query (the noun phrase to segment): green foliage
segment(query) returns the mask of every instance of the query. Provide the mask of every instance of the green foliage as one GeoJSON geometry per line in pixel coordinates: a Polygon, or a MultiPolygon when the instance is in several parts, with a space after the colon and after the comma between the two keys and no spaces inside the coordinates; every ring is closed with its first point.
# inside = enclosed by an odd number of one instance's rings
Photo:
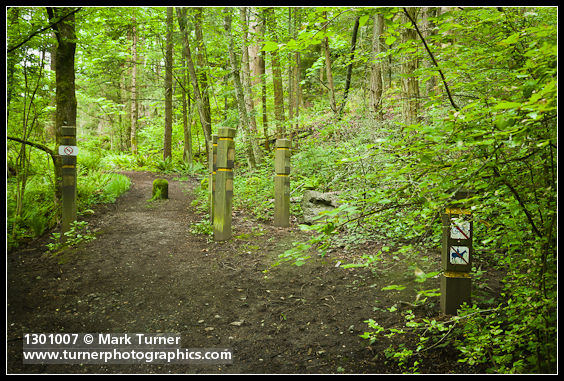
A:
{"type": "Polygon", "coordinates": [[[260,220],[267,220],[273,216],[274,211],[273,207],[274,191],[273,179],[274,171],[272,160],[268,160],[252,172],[237,172],[234,177],[234,187],[233,208],[240,209],[250,212],[256,218],[260,220]],[[243,196],[245,197],[238,197],[234,195],[243,196]]]}
{"type": "Polygon", "coordinates": [[[134,169],[138,168],[136,164],[134,156],[126,153],[110,153],[105,155],[102,161],[103,168],[114,169],[134,169]]]}
{"type": "Polygon", "coordinates": [[[74,248],[81,244],[94,240],[95,236],[90,232],[87,221],[74,221],[71,225],[70,230],[64,233],[62,237],[60,233],[52,233],[51,238],[52,242],[47,244],[48,251],[54,256],[58,255],[63,251],[69,248],[74,248]]]}
{"type": "MultiPolygon", "coordinates": [[[[47,170],[46,175],[37,174],[28,178],[23,201],[23,211],[20,216],[16,216],[16,184],[14,180],[7,181],[7,235],[9,248],[16,247],[22,239],[39,237],[47,230],[53,228],[57,223],[60,212],[58,208],[54,208],[54,187],[52,178],[47,170]]],[[[119,174],[105,173],[98,170],[96,165],[92,165],[83,169],[79,166],[79,175],[77,179],[77,191],[78,211],[79,215],[94,203],[113,203],[117,197],[129,189],[131,183],[128,177],[119,174]]],[[[33,168],[39,172],[42,168],[38,166],[33,168]]]]}
{"type": "Polygon", "coordinates": [[[96,171],[102,169],[102,153],[98,150],[92,150],[88,148],[80,146],[80,153],[77,157],[77,167],[81,174],[87,174],[91,171],[96,171]]]}
{"type": "Polygon", "coordinates": [[[503,373],[519,373],[528,372],[551,373],[557,360],[556,342],[550,339],[556,335],[556,324],[554,308],[550,299],[539,299],[535,292],[525,289],[525,294],[513,293],[504,304],[493,310],[482,313],[480,309],[474,307],[463,310],[462,314],[469,316],[454,343],[461,354],[459,361],[470,365],[481,364],[487,365],[490,372],[503,373]]]}
{"type": "Polygon", "coordinates": [[[131,184],[131,180],[126,176],[118,174],[111,174],[110,179],[103,188],[102,194],[105,195],[104,198],[106,202],[112,203],[122,194],[126,192],[130,188],[131,184]]]}
{"type": "Polygon", "coordinates": [[[213,226],[210,221],[209,219],[209,215],[207,215],[199,222],[191,224],[189,230],[192,234],[199,235],[213,236],[213,226]]]}
{"type": "Polygon", "coordinates": [[[106,173],[99,171],[94,171],[85,176],[79,176],[77,180],[77,198],[79,210],[87,208],[96,203],[113,203],[122,194],[130,188],[131,182],[127,176],[113,173],[106,173]]]}

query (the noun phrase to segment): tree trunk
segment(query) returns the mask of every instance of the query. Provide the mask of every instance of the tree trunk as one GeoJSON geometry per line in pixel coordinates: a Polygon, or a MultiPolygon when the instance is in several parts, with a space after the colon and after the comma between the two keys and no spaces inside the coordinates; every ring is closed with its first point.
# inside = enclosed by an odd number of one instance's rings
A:
{"type": "MultiPolygon", "coordinates": [[[[295,64],[292,60],[292,52],[290,50],[287,58],[288,62],[288,114],[290,131],[292,131],[292,125],[294,117],[294,99],[295,95],[294,90],[294,78],[295,64]]],[[[295,39],[294,29],[295,13],[294,14],[294,19],[292,16],[292,7],[288,7],[288,34],[289,38],[295,39]]]]}
{"type": "Polygon", "coordinates": [[[255,114],[253,99],[254,98],[252,88],[250,76],[249,51],[248,46],[248,32],[247,9],[244,7],[240,7],[240,16],[243,27],[243,38],[241,70],[243,78],[242,79],[243,91],[246,109],[249,121],[249,127],[250,134],[249,136],[255,158],[256,164],[262,163],[263,155],[257,142],[258,132],[255,114]]]}
{"type": "MultiPolygon", "coordinates": [[[[281,69],[278,50],[276,49],[271,52],[271,57],[273,77],[274,98],[274,102],[276,126],[276,138],[282,138],[286,135],[285,126],[284,98],[281,69]]],[[[268,8],[267,12],[268,22],[270,29],[272,41],[278,42],[277,33],[277,25],[273,8],[268,8]]]]}
{"type": "Polygon", "coordinates": [[[382,78],[383,72],[382,58],[377,58],[377,55],[383,51],[383,38],[382,36],[384,32],[384,17],[380,14],[376,14],[374,17],[373,36],[372,45],[372,57],[373,63],[371,68],[370,85],[370,108],[375,114],[377,120],[382,120],[383,116],[382,107],[383,82],[382,78]]]}
{"type": "MultiPolygon", "coordinates": [[[[418,122],[419,96],[420,97],[418,80],[414,73],[418,66],[418,60],[411,58],[411,54],[407,55],[404,55],[402,65],[402,77],[401,81],[402,85],[403,108],[402,109],[403,119],[406,124],[414,124],[418,122]]],[[[402,32],[402,42],[407,43],[417,40],[417,33],[413,27],[409,28],[405,27],[402,32]]],[[[409,16],[414,20],[416,20],[418,8],[406,8],[406,11],[409,12],[409,16]]],[[[404,14],[402,14],[402,19],[404,24],[409,24],[409,18],[404,14]]]]}
{"type": "Polygon", "coordinates": [[[357,17],[354,24],[353,29],[351,40],[351,50],[349,56],[349,61],[347,65],[347,74],[345,83],[345,87],[342,101],[338,111],[339,118],[341,116],[347,101],[351,83],[353,63],[354,59],[354,55],[356,47],[356,42],[358,33],[360,17],[357,17]]]}
{"type": "Polygon", "coordinates": [[[253,80],[253,85],[260,84],[261,92],[261,107],[263,132],[265,140],[265,147],[267,151],[270,151],[269,143],[268,130],[267,98],[267,92],[265,60],[266,52],[261,51],[262,46],[264,39],[264,35],[266,27],[266,18],[267,12],[265,8],[261,8],[261,16],[262,21],[254,24],[254,33],[257,37],[257,45],[252,45],[250,50],[251,62],[251,69],[253,80]]]}
{"type": "MultiPolygon", "coordinates": [[[[196,42],[196,54],[197,64],[199,69],[197,73],[201,91],[201,97],[203,105],[204,115],[206,119],[205,127],[202,128],[206,128],[205,135],[211,137],[211,111],[208,88],[208,77],[206,71],[207,66],[206,51],[203,36],[202,25],[203,11],[201,7],[192,8],[195,10],[194,17],[195,25],[194,23],[196,42]]],[[[206,152],[208,152],[211,147],[211,140],[206,139],[206,152]]]]}
{"type": "MultiPolygon", "coordinates": [[[[127,105],[128,105],[127,101],[128,97],[127,90],[128,87],[125,73],[127,69],[123,63],[120,67],[120,96],[119,94],[120,101],[119,103],[123,105],[124,111],[123,116],[120,112],[119,119],[119,124],[117,134],[118,134],[119,142],[118,151],[126,151],[129,149],[130,139],[129,140],[130,132],[130,119],[128,110],[127,105]]],[[[111,142],[111,149],[113,150],[116,145],[114,136],[111,142]]]]}
{"type": "MultiPolygon", "coordinates": [[[[294,84],[293,88],[294,92],[294,113],[295,121],[294,126],[295,130],[298,130],[299,124],[300,108],[302,104],[302,92],[300,82],[301,52],[297,51],[294,54],[295,69],[293,77],[294,84]]],[[[301,20],[301,12],[298,6],[294,11],[294,36],[298,37],[297,36],[297,32],[299,28],[301,20]]]]}
{"type": "Polygon", "coordinates": [[[173,30],[173,7],[167,7],[167,13],[166,24],[167,28],[166,41],[165,68],[165,113],[164,134],[163,155],[163,159],[172,158],[172,96],[173,90],[172,85],[173,80],[172,76],[173,56],[173,42],[172,38],[173,30]]]}
{"type": "Polygon", "coordinates": [[[234,43],[233,36],[231,32],[231,25],[232,21],[231,16],[231,9],[227,7],[223,9],[224,15],[224,23],[225,37],[228,42],[228,48],[231,67],[231,75],[233,79],[236,97],[236,101],[239,114],[240,123],[244,132],[245,138],[247,158],[250,170],[254,170],[256,167],[256,161],[251,141],[251,134],[249,130],[249,118],[247,112],[240,75],[234,50],[234,43]]]}
{"type": "MultiPolygon", "coordinates": [[[[184,140],[183,151],[183,161],[186,163],[191,165],[193,160],[192,142],[191,125],[191,121],[192,109],[190,99],[188,92],[189,76],[187,68],[185,69],[183,75],[182,95],[183,121],[184,140]]],[[[186,53],[184,49],[182,50],[183,64],[186,67],[186,53]]]]}
{"type": "MultiPolygon", "coordinates": [[[[14,93],[15,89],[13,78],[14,78],[15,67],[18,61],[18,57],[15,51],[11,51],[13,52],[8,53],[6,60],[6,74],[7,86],[6,97],[7,101],[6,108],[6,120],[10,119],[9,118],[10,105],[12,94],[14,93]]],[[[9,28],[19,28],[19,15],[20,11],[18,7],[12,7],[9,11],[7,18],[9,18],[10,24],[9,28]]],[[[11,42],[9,45],[13,45],[11,42]]]]}
{"type": "MultiPolygon", "coordinates": [[[[58,45],[55,58],[56,82],[56,143],[57,147],[64,143],[74,142],[76,145],[76,128],[77,102],[75,92],[75,57],[76,45],[75,18],[72,14],[53,26],[58,45]],[[73,136],[68,139],[67,135],[73,136]]],[[[63,233],[69,230],[72,222],[76,220],[77,213],[76,202],[76,156],[72,156],[63,158],[58,155],[53,155],[55,164],[55,174],[57,187],[56,194],[62,201],[61,229],[63,233]]],[[[68,13],[68,8],[48,8],[47,10],[50,22],[68,13]]]]}
{"type": "Polygon", "coordinates": [[[136,22],[136,18],[133,14],[132,21],[132,60],[133,62],[132,66],[131,87],[131,132],[130,136],[131,146],[131,150],[132,154],[137,155],[138,151],[137,142],[137,128],[139,115],[139,111],[137,99],[138,98],[137,91],[137,44],[138,40],[136,22]]]}
{"type": "MultiPolygon", "coordinates": [[[[322,43],[322,48],[324,52],[325,58],[325,64],[327,80],[327,88],[329,95],[330,106],[333,112],[337,114],[337,108],[336,104],[335,91],[333,79],[332,69],[332,65],[329,46],[329,42],[328,37],[324,37],[322,43]]],[[[327,26],[324,27],[326,32],[327,26]]],[[[327,20],[326,12],[325,17],[327,20]]]]}
{"type": "Polygon", "coordinates": [[[202,98],[202,94],[199,87],[198,80],[191,55],[188,33],[186,26],[186,8],[176,8],[177,15],[179,26],[183,36],[184,44],[184,48],[186,56],[188,70],[194,91],[194,95],[203,132],[204,132],[204,138],[206,142],[206,151],[207,159],[209,162],[210,158],[209,146],[211,143],[211,119],[209,114],[207,114],[202,98]]]}
{"type": "MultiPolygon", "coordinates": [[[[429,41],[428,37],[432,36],[436,34],[434,22],[431,20],[438,15],[437,14],[438,8],[434,7],[426,7],[423,11],[423,20],[424,36],[427,41],[429,41]]],[[[427,82],[425,87],[426,95],[430,97],[432,96],[436,96],[438,92],[437,89],[438,83],[437,76],[431,76],[427,82]]],[[[431,59],[427,59],[425,62],[425,66],[429,68],[433,67],[434,65],[431,59]]]]}

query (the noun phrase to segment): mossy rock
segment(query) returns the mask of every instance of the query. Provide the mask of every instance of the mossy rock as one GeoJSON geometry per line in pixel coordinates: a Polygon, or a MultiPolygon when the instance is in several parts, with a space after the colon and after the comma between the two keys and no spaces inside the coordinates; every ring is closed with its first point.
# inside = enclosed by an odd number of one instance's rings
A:
{"type": "Polygon", "coordinates": [[[164,179],[157,179],[153,181],[152,194],[152,200],[159,199],[168,199],[168,181],[164,179]]]}

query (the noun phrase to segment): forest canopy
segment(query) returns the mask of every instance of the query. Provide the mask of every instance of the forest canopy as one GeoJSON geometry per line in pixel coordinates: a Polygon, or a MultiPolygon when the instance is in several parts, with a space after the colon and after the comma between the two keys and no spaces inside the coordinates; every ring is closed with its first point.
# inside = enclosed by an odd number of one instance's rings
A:
{"type": "MultiPolygon", "coordinates": [[[[7,42],[7,235],[9,248],[56,228],[61,223],[60,184],[57,155],[62,125],[56,92],[65,84],[75,93],[78,216],[87,212],[93,203],[111,202],[129,187],[128,179],[116,172],[121,169],[149,170],[201,176],[206,181],[212,136],[221,126],[237,129],[234,205],[267,222],[272,216],[272,160],[275,138],[288,138],[293,142],[291,195],[297,196],[306,189],[337,192],[342,203],[323,223],[311,227],[316,237],[286,252],[280,259],[300,265],[312,250],[322,253],[333,246],[374,239],[386,242],[387,250],[415,255],[440,244],[440,211],[452,202],[457,191],[469,189],[473,194],[465,201],[475,217],[475,263],[504,272],[501,298],[471,305],[468,321],[453,338],[462,362],[487,364],[495,372],[551,372],[556,366],[557,234],[557,7],[196,7],[192,8],[138,7],[9,7],[6,12],[7,42]],[[73,81],[56,82],[56,56],[65,28],[71,33],[73,81]]],[[[300,217],[301,207],[294,203],[291,214],[300,217]]],[[[374,264],[376,253],[367,262],[374,264]]]]}

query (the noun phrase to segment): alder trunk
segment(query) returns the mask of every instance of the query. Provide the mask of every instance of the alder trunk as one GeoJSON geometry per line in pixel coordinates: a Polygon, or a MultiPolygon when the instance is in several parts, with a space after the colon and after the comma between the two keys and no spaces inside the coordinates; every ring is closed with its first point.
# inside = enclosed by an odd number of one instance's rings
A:
{"type": "Polygon", "coordinates": [[[166,42],[165,67],[165,113],[164,134],[163,155],[163,159],[165,160],[172,157],[172,103],[173,81],[172,69],[173,63],[173,43],[172,39],[173,27],[173,7],[167,7],[167,14],[166,23],[167,27],[166,42]]]}

